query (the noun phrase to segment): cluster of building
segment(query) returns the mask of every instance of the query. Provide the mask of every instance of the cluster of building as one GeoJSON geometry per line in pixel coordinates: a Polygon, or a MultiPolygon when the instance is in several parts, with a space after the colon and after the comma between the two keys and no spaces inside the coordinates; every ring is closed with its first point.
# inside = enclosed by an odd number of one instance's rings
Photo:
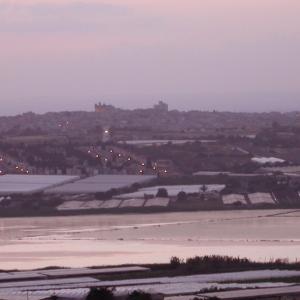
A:
{"type": "Polygon", "coordinates": [[[13,117],[0,117],[0,174],[33,174],[90,176],[100,174],[157,174],[161,176],[183,175],[190,174],[198,170],[207,171],[240,172],[251,173],[261,165],[300,165],[300,160],[297,154],[300,147],[286,147],[286,143],[300,141],[297,130],[293,126],[298,126],[300,118],[297,113],[282,114],[278,113],[263,114],[191,111],[185,112],[170,110],[166,103],[161,102],[148,109],[125,110],[101,103],[95,105],[95,112],[73,112],[51,113],[40,115],[29,113],[13,117]],[[278,147],[272,147],[272,152],[269,145],[275,140],[279,143],[278,147]]]}
{"type": "MultiPolygon", "coordinates": [[[[209,210],[266,208],[283,207],[300,207],[300,190],[296,191],[279,190],[232,192],[232,187],[227,184],[187,184],[157,185],[160,179],[152,175],[100,175],[83,178],[78,176],[58,175],[2,175],[0,179],[0,210],[2,215],[14,215],[30,213],[38,214],[42,212],[46,214],[85,213],[110,213],[139,212],[209,210]]],[[[200,178],[196,176],[192,179],[196,182],[200,178]]]]}
{"type": "Polygon", "coordinates": [[[241,113],[198,111],[183,112],[169,109],[167,103],[160,102],[152,108],[144,109],[127,110],[116,108],[112,106],[99,103],[95,105],[95,112],[85,112],[81,111],[73,112],[49,113],[42,115],[38,115],[31,112],[16,116],[0,118],[0,133],[9,136],[19,134],[27,135],[48,134],[66,134],[69,136],[81,134],[85,134],[98,126],[106,126],[118,128],[123,128],[155,130],[175,132],[188,131],[196,131],[205,135],[237,135],[235,134],[249,135],[257,132],[262,128],[269,127],[275,122],[285,125],[289,125],[294,126],[299,123],[299,115],[296,113],[241,113]]]}
{"type": "MultiPolygon", "coordinates": [[[[0,180],[7,180],[6,174],[28,175],[28,180],[34,180],[30,175],[50,175],[57,178],[68,177],[74,182],[44,187],[32,181],[31,186],[36,188],[23,189],[24,194],[41,192],[48,197],[60,197],[63,201],[72,200],[76,209],[145,208],[154,206],[175,209],[215,209],[231,207],[251,207],[259,205],[283,205],[298,206],[300,185],[298,170],[300,164],[299,151],[297,144],[298,131],[293,126],[299,125],[299,115],[295,113],[285,114],[273,113],[267,114],[203,112],[199,111],[182,112],[169,110],[167,103],[160,102],[151,109],[124,110],[100,103],[95,105],[95,112],[68,112],[39,115],[28,113],[20,116],[0,118],[0,180]],[[104,191],[98,188],[102,186],[98,181],[90,182],[94,178],[105,178],[105,175],[128,178],[132,175],[142,178],[149,176],[169,179],[171,184],[166,184],[169,201],[162,201],[163,197],[157,195],[159,187],[151,190],[144,187],[130,188],[133,183],[140,183],[140,178],[123,186],[129,191],[118,191],[117,198],[99,199],[94,195],[121,188],[110,184],[104,191]],[[225,186],[224,191],[198,191],[204,183],[207,189],[217,183],[225,186]],[[290,147],[285,143],[292,139],[297,142],[290,147]],[[85,195],[89,195],[90,203],[80,203],[85,199],[85,195]],[[177,201],[179,193],[181,198],[187,197],[188,201],[177,201]]],[[[6,181],[6,189],[2,196],[9,197],[13,194],[20,194],[17,186],[6,181]]],[[[67,210],[73,204],[61,202],[57,206],[61,210],[67,210]]]]}
{"type": "Polygon", "coordinates": [[[155,159],[151,160],[148,155],[139,154],[131,149],[128,149],[121,144],[111,145],[103,147],[103,145],[79,145],[63,146],[54,144],[48,145],[41,145],[37,145],[24,147],[20,146],[10,145],[0,155],[0,175],[7,174],[25,174],[48,175],[66,175],[91,176],[101,174],[128,174],[151,175],[159,175],[163,176],[176,173],[176,169],[173,162],[168,159],[155,159]],[[11,154],[10,150],[14,151],[11,154]]]}

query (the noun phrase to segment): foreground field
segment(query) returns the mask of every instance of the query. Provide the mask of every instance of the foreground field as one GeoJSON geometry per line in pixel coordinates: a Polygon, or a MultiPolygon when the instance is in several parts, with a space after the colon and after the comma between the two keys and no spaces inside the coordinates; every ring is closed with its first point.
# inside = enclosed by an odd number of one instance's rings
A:
{"type": "Polygon", "coordinates": [[[174,257],[167,264],[151,264],[147,266],[130,266],[65,269],[51,268],[21,272],[0,272],[0,296],[4,299],[9,299],[13,296],[17,299],[24,297],[31,299],[40,299],[54,295],[71,299],[85,300],[91,290],[105,292],[111,291],[116,295],[122,295],[124,299],[136,292],[148,294],[148,299],[157,299],[156,295],[160,295],[160,299],[171,297],[183,297],[220,291],[235,291],[248,289],[266,292],[266,288],[280,289],[281,293],[285,293],[298,291],[296,284],[299,283],[300,273],[300,265],[296,263],[290,263],[280,260],[261,263],[239,258],[217,256],[192,257],[184,261],[174,257]]]}

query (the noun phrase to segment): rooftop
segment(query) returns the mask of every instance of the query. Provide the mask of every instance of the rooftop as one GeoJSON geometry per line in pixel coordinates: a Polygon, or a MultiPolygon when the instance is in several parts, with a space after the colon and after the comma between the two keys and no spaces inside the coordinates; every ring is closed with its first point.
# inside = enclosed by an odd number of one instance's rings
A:
{"type": "Polygon", "coordinates": [[[141,175],[97,175],[99,176],[90,177],[57,187],[47,190],[47,193],[70,194],[74,194],[106,192],[112,189],[117,189],[121,188],[128,187],[136,183],[145,183],[152,180],[156,178],[155,176],[141,175]]]}
{"type": "Polygon", "coordinates": [[[79,179],[79,177],[75,176],[51,175],[4,175],[0,177],[0,195],[19,194],[30,194],[42,191],[46,189],[74,181],[79,179]]]}

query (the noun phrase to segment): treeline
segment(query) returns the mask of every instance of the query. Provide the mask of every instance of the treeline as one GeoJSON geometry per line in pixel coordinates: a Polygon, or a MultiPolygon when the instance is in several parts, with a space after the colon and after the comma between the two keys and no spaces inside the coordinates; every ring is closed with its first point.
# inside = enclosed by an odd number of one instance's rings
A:
{"type": "MultiPolygon", "coordinates": [[[[87,295],[85,299],[88,300],[152,300],[153,298],[151,294],[141,291],[138,290],[134,291],[127,295],[116,295],[115,293],[115,289],[111,288],[103,287],[99,288],[90,288],[90,290],[87,295]]],[[[49,299],[54,300],[60,299],[58,296],[54,295],[49,299]]]]}
{"type": "Polygon", "coordinates": [[[211,256],[197,256],[184,260],[179,258],[175,256],[170,259],[169,267],[174,270],[180,271],[182,273],[207,273],[230,272],[235,271],[256,270],[268,268],[269,269],[300,269],[300,262],[296,262],[292,263],[287,259],[271,259],[266,262],[259,262],[255,261],[245,258],[226,256],[213,255],[211,256]]]}

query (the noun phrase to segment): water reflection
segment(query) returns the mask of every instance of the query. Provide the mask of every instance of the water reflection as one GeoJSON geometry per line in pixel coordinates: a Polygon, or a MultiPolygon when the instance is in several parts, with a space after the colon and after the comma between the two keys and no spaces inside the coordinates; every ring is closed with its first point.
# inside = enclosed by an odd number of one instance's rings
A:
{"type": "Polygon", "coordinates": [[[49,266],[70,266],[74,267],[98,265],[109,265],[129,263],[167,262],[171,256],[176,255],[184,258],[195,255],[214,254],[243,256],[260,260],[268,260],[272,258],[288,258],[295,261],[300,252],[300,212],[269,210],[267,211],[233,211],[182,213],[143,215],[108,215],[40,218],[17,218],[0,220],[0,268],[5,269],[28,269],[49,266]]]}

